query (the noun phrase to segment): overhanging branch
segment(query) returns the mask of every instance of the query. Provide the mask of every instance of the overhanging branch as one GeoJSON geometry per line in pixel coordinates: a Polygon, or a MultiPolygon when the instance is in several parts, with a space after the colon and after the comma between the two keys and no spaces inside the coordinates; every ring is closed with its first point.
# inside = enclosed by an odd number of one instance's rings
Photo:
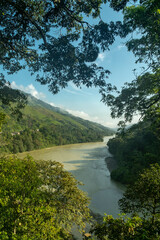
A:
{"type": "Polygon", "coordinates": [[[45,46],[47,47],[47,43],[45,33],[44,35],[43,31],[34,18],[27,13],[18,5],[11,0],[6,0],[6,2],[7,2],[12,6],[21,14],[25,16],[36,28],[39,32],[43,40],[45,46]]]}

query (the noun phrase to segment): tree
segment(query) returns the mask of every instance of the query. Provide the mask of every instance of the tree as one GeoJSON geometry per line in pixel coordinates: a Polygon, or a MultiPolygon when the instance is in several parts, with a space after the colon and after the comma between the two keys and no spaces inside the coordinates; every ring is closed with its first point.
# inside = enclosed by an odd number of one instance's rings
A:
{"type": "Polygon", "coordinates": [[[103,101],[108,103],[108,97],[106,100],[106,93],[114,88],[111,85],[106,83],[106,79],[110,71],[99,67],[94,63],[98,56],[100,49],[103,51],[108,50],[110,45],[114,42],[116,36],[125,37],[129,34],[137,31],[141,34],[132,38],[127,43],[128,50],[133,52],[138,57],[138,61],[150,61],[152,67],[157,68],[159,56],[159,20],[160,16],[159,11],[159,1],[155,0],[151,2],[150,0],[141,1],[139,5],[135,5],[126,7],[129,0],[113,0],[109,1],[112,8],[118,11],[124,8],[124,22],[106,23],[101,20],[95,25],[90,24],[89,17],[96,18],[100,17],[100,9],[102,4],[106,4],[107,0],[77,1],[69,0],[65,1],[61,0],[57,0],[33,1],[29,0],[25,1],[21,0],[2,0],[0,4],[1,10],[0,19],[1,25],[0,35],[1,39],[0,46],[0,63],[7,72],[12,74],[26,67],[32,73],[38,73],[36,79],[42,84],[48,84],[50,92],[57,93],[62,88],[66,87],[69,81],[73,81],[75,85],[79,87],[83,84],[88,87],[95,86],[99,86],[103,101]]]}
{"type": "Polygon", "coordinates": [[[152,239],[158,240],[160,235],[160,232],[159,221],[155,222],[154,230],[152,224],[149,220],[145,220],[141,218],[138,216],[128,217],[124,214],[123,214],[119,216],[120,217],[114,219],[112,216],[108,215],[104,217],[103,222],[104,223],[96,223],[92,230],[91,231],[97,238],[95,239],[102,240],[131,240],[136,240],[143,239],[154,240],[152,239]]]}
{"type": "MultiPolygon", "coordinates": [[[[27,101],[26,96],[21,92],[17,90],[15,90],[10,87],[10,83],[6,81],[3,75],[1,73],[0,76],[0,103],[3,107],[4,108],[10,109],[12,114],[16,116],[18,120],[22,115],[21,110],[25,105],[27,101]]],[[[1,113],[0,111],[0,130],[1,132],[1,127],[2,125],[5,121],[6,114],[2,111],[1,113]]]]}
{"type": "Polygon", "coordinates": [[[107,215],[104,218],[102,223],[96,223],[92,228],[91,233],[99,239],[102,240],[108,239],[109,240],[115,239],[120,240],[132,240],[147,239],[151,240],[153,239],[157,240],[160,239],[160,166],[157,164],[153,164],[149,169],[145,169],[134,184],[130,185],[125,192],[123,198],[119,200],[119,205],[122,213],[119,217],[115,219],[111,216],[107,215]],[[132,214],[130,218],[123,213],[132,214]],[[138,217],[137,213],[141,214],[144,217],[138,217]]]}
{"type": "MultiPolygon", "coordinates": [[[[100,17],[100,9],[102,4],[106,4],[106,0],[79,1],[67,0],[37,0],[0,0],[0,64],[8,74],[13,74],[23,69],[27,69],[32,74],[36,74],[36,80],[43,84],[47,84],[51,92],[55,94],[62,88],[66,87],[71,80],[78,88],[82,85],[89,87],[99,87],[99,92],[103,95],[112,88],[111,84],[105,82],[111,72],[96,65],[95,62],[100,51],[108,50],[110,45],[114,43],[115,37],[119,34],[124,35],[120,22],[112,23],[105,23],[101,19],[97,25],[90,24],[89,18],[95,19],[100,17]]],[[[21,114],[20,109],[26,102],[26,97],[21,93],[12,89],[2,73],[0,79],[0,101],[4,104],[9,104],[15,113],[21,114]],[[17,107],[13,108],[12,102],[16,103],[17,107]]]]}
{"type": "Polygon", "coordinates": [[[5,114],[4,113],[0,113],[0,130],[1,132],[1,128],[3,124],[5,121],[5,114]]]}
{"type": "Polygon", "coordinates": [[[150,127],[150,122],[143,121],[138,123],[131,126],[127,129],[125,129],[124,133],[118,132],[115,138],[110,139],[108,143],[109,150],[114,156],[117,162],[117,168],[111,172],[111,178],[122,183],[127,184],[132,184],[137,180],[139,173],[141,173],[144,168],[149,168],[151,164],[156,163],[160,164],[160,147],[159,149],[160,141],[158,133],[152,130],[154,129],[150,127]]]}
{"type": "Polygon", "coordinates": [[[143,62],[147,64],[150,68],[154,69],[158,69],[159,67],[159,59],[160,51],[159,47],[160,41],[160,6],[160,2],[157,0],[149,1],[151,0],[144,0],[139,3],[131,6],[124,9],[124,23],[128,33],[133,33],[131,38],[127,43],[128,50],[133,52],[134,54],[137,58],[137,62],[143,62]]]}
{"type": "Polygon", "coordinates": [[[100,49],[105,50],[114,42],[115,37],[120,31],[121,22],[107,24],[101,20],[97,25],[93,26],[89,23],[89,17],[96,18],[100,17],[100,11],[101,5],[107,0],[77,1],[69,0],[65,1],[61,0],[56,0],[34,1],[29,0],[25,1],[21,0],[2,0],[0,4],[1,10],[0,18],[1,26],[0,34],[1,40],[0,47],[1,57],[0,62],[7,71],[11,74],[16,72],[26,67],[33,73],[38,73],[42,72],[43,74],[37,75],[37,80],[42,84],[47,84],[51,92],[56,93],[62,88],[66,87],[69,81],[72,81],[78,88],[82,83],[88,87],[95,86],[99,86],[102,93],[105,87],[111,88],[106,83],[105,79],[108,77],[109,71],[99,67],[94,63],[98,56],[100,49]]]}
{"type": "Polygon", "coordinates": [[[160,52],[159,48],[160,44],[160,2],[157,0],[149,1],[151,0],[145,0],[136,5],[136,4],[129,7],[124,7],[124,18],[123,22],[126,35],[132,34],[130,39],[126,43],[128,50],[133,52],[137,59],[136,63],[137,62],[142,62],[146,64],[143,73],[130,83],[126,83],[122,90],[116,94],[112,95],[110,94],[104,97],[103,101],[107,103],[111,108],[111,114],[113,118],[118,117],[124,117],[125,122],[130,122],[135,114],[139,114],[141,119],[148,119],[154,123],[159,127],[159,123],[160,117],[159,113],[160,105],[160,99],[159,95],[160,89],[160,83],[159,58],[160,52]]]}
{"type": "MultiPolygon", "coordinates": [[[[130,83],[126,83],[124,87],[122,89],[119,95],[116,97],[112,95],[108,95],[107,98],[107,102],[110,107],[111,105],[111,116],[114,118],[124,117],[125,122],[131,122],[133,118],[136,114],[140,116],[141,120],[143,120],[151,122],[154,126],[158,128],[160,127],[159,123],[160,119],[160,98],[159,94],[160,90],[160,72],[158,68],[155,73],[146,73],[141,76],[137,77],[138,78],[130,83]]],[[[124,124],[123,120],[122,122],[122,126],[124,124]]]]}
{"type": "Polygon", "coordinates": [[[153,225],[158,216],[159,218],[160,210],[160,166],[157,164],[152,164],[150,168],[149,169],[145,169],[134,184],[129,186],[125,192],[123,198],[119,200],[119,205],[122,212],[129,213],[142,213],[144,217],[148,217],[146,216],[152,217],[152,223],[153,225]]]}
{"type": "MultiPolygon", "coordinates": [[[[144,63],[144,68],[140,75],[136,76],[134,80],[130,83],[125,83],[122,89],[106,96],[104,95],[103,101],[111,107],[111,116],[114,118],[121,118],[124,120],[119,122],[120,129],[115,140],[110,142],[113,150],[116,143],[116,141],[124,144],[119,145],[117,153],[113,152],[119,161],[119,167],[110,175],[115,179],[120,179],[120,181],[132,183],[134,181],[137,174],[150,163],[159,162],[159,154],[157,146],[159,146],[160,114],[160,74],[159,59],[160,53],[159,49],[160,43],[160,34],[159,30],[160,20],[160,1],[154,0],[153,1],[147,0],[141,0],[137,5],[135,0],[133,5],[128,7],[124,7],[123,14],[124,12],[123,24],[124,30],[129,39],[126,43],[128,50],[133,52],[137,59],[136,62],[144,63]],[[132,121],[135,115],[139,117],[140,124],[136,124],[135,128],[125,129],[127,123],[132,121]],[[149,145],[145,136],[148,132],[153,137],[154,141],[149,145]]],[[[114,8],[117,9],[117,6],[115,2],[114,8]]]]}
{"type": "Polygon", "coordinates": [[[35,161],[29,156],[23,159],[20,159],[16,157],[0,157],[0,187],[1,185],[0,194],[0,238],[4,240],[9,239],[34,239],[70,239],[70,231],[73,224],[77,224],[80,229],[84,227],[86,222],[89,218],[88,199],[84,193],[77,187],[78,182],[73,178],[71,174],[65,171],[60,163],[48,161],[35,161]]]}

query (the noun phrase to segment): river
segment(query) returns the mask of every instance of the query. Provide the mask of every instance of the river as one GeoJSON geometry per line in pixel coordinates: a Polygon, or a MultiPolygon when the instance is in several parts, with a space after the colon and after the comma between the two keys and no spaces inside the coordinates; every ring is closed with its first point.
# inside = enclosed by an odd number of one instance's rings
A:
{"type": "MultiPolygon", "coordinates": [[[[73,144],[53,147],[40,150],[31,151],[29,154],[36,159],[55,160],[62,163],[65,169],[72,173],[76,178],[78,180],[84,183],[84,186],[79,186],[82,190],[86,191],[91,200],[90,209],[95,212],[103,215],[105,213],[110,214],[116,217],[119,212],[117,201],[123,196],[124,187],[121,185],[112,181],[110,178],[110,173],[107,167],[105,162],[105,158],[111,156],[106,145],[106,144],[110,137],[105,137],[103,142],[73,144]]],[[[29,152],[20,154],[18,156],[24,156],[29,152]]]]}

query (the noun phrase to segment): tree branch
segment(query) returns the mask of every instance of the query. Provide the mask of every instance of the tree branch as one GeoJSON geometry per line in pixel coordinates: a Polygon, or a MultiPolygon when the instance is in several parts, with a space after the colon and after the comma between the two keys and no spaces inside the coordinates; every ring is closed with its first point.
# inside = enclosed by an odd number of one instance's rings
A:
{"type": "Polygon", "coordinates": [[[28,14],[22,9],[21,8],[20,6],[14,3],[14,2],[10,0],[6,0],[9,4],[15,8],[18,12],[26,17],[27,17],[27,18],[36,28],[39,32],[43,40],[45,46],[47,47],[48,44],[47,43],[45,35],[43,32],[41,28],[37,23],[33,17],[28,14]]]}
{"type": "Polygon", "coordinates": [[[79,20],[79,19],[74,16],[73,15],[73,11],[72,11],[65,6],[64,7],[64,8],[70,17],[72,18],[76,21],[80,23],[83,29],[84,29],[83,24],[87,24],[86,25],[91,28],[92,27],[88,22],[79,20]]]}

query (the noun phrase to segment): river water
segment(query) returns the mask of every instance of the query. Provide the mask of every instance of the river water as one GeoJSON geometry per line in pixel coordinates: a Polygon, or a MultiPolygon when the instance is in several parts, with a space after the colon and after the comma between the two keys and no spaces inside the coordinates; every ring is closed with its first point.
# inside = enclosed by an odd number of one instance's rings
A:
{"type": "MultiPolygon", "coordinates": [[[[105,158],[111,156],[106,145],[106,144],[110,137],[105,137],[103,142],[87,143],[66,145],[62,146],[58,146],[29,152],[30,155],[37,159],[50,160],[54,160],[59,162],[63,164],[65,169],[72,173],[76,179],[84,183],[84,186],[79,186],[82,190],[86,191],[91,200],[90,206],[89,206],[92,211],[102,214],[106,213],[112,215],[116,218],[119,211],[117,202],[123,196],[124,187],[121,185],[112,181],[110,178],[110,173],[107,167],[105,162],[105,158]]],[[[24,156],[29,153],[23,153],[19,156],[24,156]]]]}

